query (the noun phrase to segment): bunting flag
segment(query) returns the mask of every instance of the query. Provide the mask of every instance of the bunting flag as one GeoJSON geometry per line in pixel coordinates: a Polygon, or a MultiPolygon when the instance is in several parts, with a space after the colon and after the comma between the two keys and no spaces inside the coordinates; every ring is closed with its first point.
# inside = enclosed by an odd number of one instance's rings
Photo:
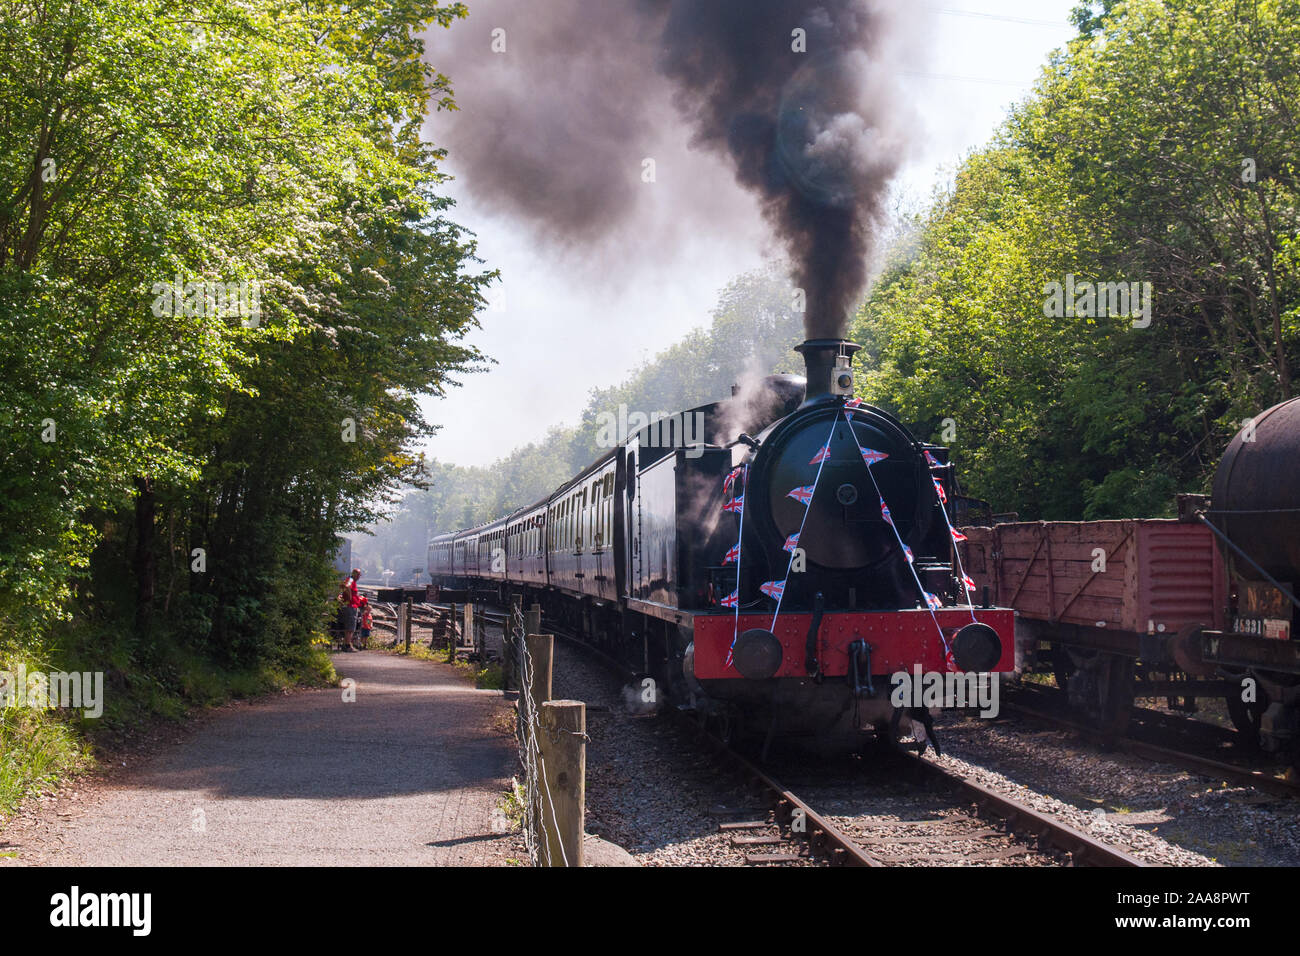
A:
{"type": "Polygon", "coordinates": [[[812,499],[815,487],[814,485],[805,485],[793,489],[787,493],[787,497],[791,497],[807,506],[812,499]]]}
{"type": "Polygon", "coordinates": [[[929,450],[923,450],[924,457],[929,465],[933,468],[938,467],[942,467],[938,461],[934,457],[929,450]]]}
{"type": "MultiPolygon", "coordinates": [[[[938,619],[936,611],[943,608],[943,602],[938,596],[927,591],[922,583],[915,566],[915,559],[911,550],[902,539],[902,535],[894,524],[892,517],[872,468],[873,460],[871,455],[880,456],[874,459],[879,460],[889,456],[859,446],[870,478],[877,493],[883,519],[893,530],[895,538],[907,561],[909,571],[928,609],[945,653],[945,666],[950,670],[955,669],[950,646],[938,619]]],[[[950,530],[952,528],[945,509],[941,509],[950,530]]],[[[926,462],[932,462],[932,456],[926,453],[926,462]]],[[[958,571],[965,576],[959,565],[958,571]]]]}
{"type": "MultiPolygon", "coordinates": [[[[737,565],[736,578],[736,589],[729,595],[721,600],[721,607],[734,608],[733,639],[729,648],[725,666],[730,667],[732,663],[734,647],[739,635],[739,589],[741,582],[742,567],[741,558],[744,533],[744,493],[724,505],[724,510],[739,514],[737,541],[724,557],[724,565],[734,560],[737,565]]],[[[742,464],[732,469],[724,481],[724,494],[733,495],[736,480],[742,475],[746,491],[748,483],[748,464],[742,464]]]]}
{"type": "Polygon", "coordinates": [[[760,591],[768,596],[779,600],[783,595],[786,581],[770,581],[760,585],[760,591]]]}
{"type": "MultiPolygon", "coordinates": [[[[971,592],[975,586],[974,582],[967,576],[962,565],[960,550],[954,546],[952,550],[953,564],[956,575],[963,583],[965,587],[965,607],[969,609],[972,622],[978,622],[971,596],[971,592]]],[[[940,511],[943,516],[954,545],[968,540],[967,536],[963,534],[955,528],[945,506],[947,501],[942,485],[938,478],[931,476],[941,505],[940,511]]],[[[931,460],[932,456],[926,451],[927,460],[931,460]]]]}
{"type": "Polygon", "coordinates": [[[865,463],[870,466],[880,461],[889,458],[888,454],[873,449],[863,448],[860,447],[862,457],[865,463]]]}
{"type": "MultiPolygon", "coordinates": [[[[840,416],[832,415],[829,431],[824,442],[810,464],[817,466],[812,484],[794,488],[786,495],[805,504],[805,511],[797,532],[788,536],[783,546],[791,555],[785,574],[787,581],[794,564],[799,540],[811,510],[810,506],[829,456],[829,450],[840,416]]],[[[773,586],[773,590],[768,590],[768,585],[763,585],[764,593],[768,593],[776,599],[771,628],[775,632],[781,610],[785,581],[768,583],[773,586]]],[[[842,410],[843,417],[852,425],[847,411],[842,410]]]]}
{"type": "Polygon", "coordinates": [[[844,408],[857,408],[862,407],[865,403],[863,400],[855,397],[846,400],[844,403],[844,408]]]}

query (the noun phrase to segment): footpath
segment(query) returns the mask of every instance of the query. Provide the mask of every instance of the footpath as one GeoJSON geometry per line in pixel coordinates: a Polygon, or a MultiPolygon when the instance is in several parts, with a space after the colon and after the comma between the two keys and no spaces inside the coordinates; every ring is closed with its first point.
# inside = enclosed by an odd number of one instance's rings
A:
{"type": "Polygon", "coordinates": [[[477,690],[446,666],[382,653],[337,654],[334,659],[340,677],[355,680],[355,702],[345,702],[345,688],[302,691],[219,710],[179,745],[164,746],[136,767],[27,808],[0,832],[0,865],[131,866],[135,865],[492,866],[526,861],[519,836],[510,833],[499,807],[514,765],[514,735],[494,728],[506,707],[498,691],[477,690]]]}

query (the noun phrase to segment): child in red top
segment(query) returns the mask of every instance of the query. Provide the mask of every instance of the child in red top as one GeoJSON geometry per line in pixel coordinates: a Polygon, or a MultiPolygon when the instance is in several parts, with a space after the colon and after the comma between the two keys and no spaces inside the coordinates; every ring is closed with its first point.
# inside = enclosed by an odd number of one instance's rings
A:
{"type": "Polygon", "coordinates": [[[360,619],[361,645],[362,648],[368,648],[368,642],[373,626],[373,621],[372,612],[366,597],[362,596],[360,599],[360,609],[361,615],[360,619]]]}

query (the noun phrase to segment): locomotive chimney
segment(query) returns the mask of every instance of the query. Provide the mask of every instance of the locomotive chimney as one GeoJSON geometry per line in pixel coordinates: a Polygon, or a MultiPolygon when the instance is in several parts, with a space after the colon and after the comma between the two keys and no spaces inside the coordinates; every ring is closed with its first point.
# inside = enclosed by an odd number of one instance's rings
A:
{"type": "Polygon", "coordinates": [[[794,348],[804,357],[807,381],[804,405],[833,396],[853,397],[853,384],[850,366],[852,355],[862,347],[858,344],[842,339],[810,339],[794,348]]]}

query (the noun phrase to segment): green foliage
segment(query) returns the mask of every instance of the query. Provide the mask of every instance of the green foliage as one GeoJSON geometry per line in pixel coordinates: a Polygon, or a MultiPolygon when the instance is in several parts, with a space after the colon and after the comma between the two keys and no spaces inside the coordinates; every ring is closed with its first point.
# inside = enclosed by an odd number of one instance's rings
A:
{"type": "Polygon", "coordinates": [[[927,436],[944,442],[944,419],[952,419],[952,450],[969,492],[1028,518],[1087,518],[1170,513],[1173,492],[1203,490],[1224,446],[1244,418],[1294,393],[1291,376],[1300,348],[1295,237],[1300,218],[1295,170],[1300,138],[1292,113],[1299,99],[1300,5],[1290,2],[1239,4],[1218,0],[1084,4],[1075,14],[1082,36],[1048,64],[1034,96],[1015,110],[996,139],[964,162],[952,187],[921,222],[917,246],[887,268],[854,323],[853,336],[864,342],[865,397],[893,409],[927,436]],[[1049,284],[1071,275],[1081,282],[1147,281],[1155,291],[1150,327],[1134,328],[1127,316],[1050,316],[1045,308],[1049,284]]]}
{"type": "MultiPolygon", "coordinates": [[[[427,110],[453,107],[448,80],[423,61],[422,30],[466,15],[460,3],[318,3],[145,0],[8,0],[0,26],[0,368],[0,400],[10,415],[0,435],[0,668],[21,659],[109,672],[112,679],[106,727],[299,680],[330,680],[333,671],[318,647],[335,581],[328,559],[338,533],[361,526],[413,469],[415,444],[429,433],[415,396],[440,392],[450,372],[476,364],[480,356],[463,342],[493,274],[478,271],[472,238],[449,219],[438,150],[420,137],[427,110]],[[229,309],[225,290],[240,283],[253,290],[260,315],[229,309]]],[[[35,781],[30,763],[7,779],[35,781]]]]}

